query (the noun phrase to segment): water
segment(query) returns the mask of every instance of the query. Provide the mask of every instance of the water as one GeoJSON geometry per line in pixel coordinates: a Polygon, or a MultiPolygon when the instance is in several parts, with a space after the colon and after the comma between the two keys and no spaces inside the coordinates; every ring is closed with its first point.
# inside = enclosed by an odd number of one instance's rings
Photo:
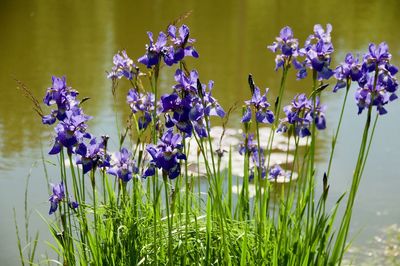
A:
{"type": "MultiPolygon", "coordinates": [[[[191,29],[200,58],[188,61],[189,65],[198,69],[203,83],[212,78],[215,82],[214,94],[226,109],[235,102],[241,103],[251,95],[247,86],[247,74],[252,73],[259,87],[270,87],[271,99],[277,94],[280,74],[274,72],[274,56],[265,46],[270,44],[283,26],[290,25],[301,42],[311,33],[313,25],[317,23],[333,25],[333,42],[335,47],[334,66],[341,61],[347,52],[365,52],[369,43],[386,41],[389,45],[395,64],[400,64],[400,20],[398,13],[400,1],[348,1],[344,4],[337,1],[231,1],[229,5],[223,1],[97,1],[96,5],[81,1],[17,1],[3,0],[0,4],[0,34],[2,38],[0,53],[0,82],[1,86],[0,109],[0,222],[0,265],[14,265],[19,262],[11,208],[16,208],[19,225],[23,228],[24,189],[26,177],[32,168],[29,186],[29,208],[34,210],[31,215],[32,234],[38,228],[41,233],[41,250],[45,249],[44,241],[48,238],[46,225],[36,212],[42,213],[46,218],[48,209],[48,194],[40,159],[42,147],[45,154],[50,149],[52,129],[41,125],[39,117],[33,112],[30,104],[16,89],[15,77],[27,84],[38,98],[43,97],[45,89],[51,85],[51,75],[66,75],[68,84],[78,90],[82,96],[92,98],[85,105],[85,112],[96,117],[90,123],[91,131],[97,134],[107,133],[115,136],[115,128],[110,83],[105,77],[105,71],[111,69],[113,53],[125,48],[132,58],[137,58],[145,52],[144,45],[147,41],[146,30],[157,32],[165,29],[168,23],[188,10],[193,10],[192,15],[184,21],[191,29]]],[[[360,245],[372,239],[383,228],[399,222],[400,212],[398,206],[400,181],[397,168],[399,144],[397,137],[400,128],[399,117],[400,108],[398,100],[388,107],[389,114],[379,120],[376,135],[357,199],[351,234],[357,233],[356,244],[360,245]]],[[[331,179],[331,197],[332,202],[349,187],[361,136],[365,115],[356,116],[357,109],[350,95],[331,179]]],[[[333,128],[336,124],[343,92],[336,94],[327,93],[323,100],[329,104],[328,115],[328,129],[321,135],[323,143],[320,148],[319,171],[323,170],[333,128]]],[[[287,98],[310,89],[310,81],[295,82],[291,72],[288,85],[287,98]]],[[[173,83],[173,70],[167,70],[161,75],[161,85],[166,92],[173,83]]],[[[119,90],[118,110],[122,118],[127,115],[128,109],[124,102],[124,92],[119,90]]],[[[52,182],[58,180],[56,167],[47,164],[52,182]]],[[[230,126],[235,127],[238,115],[231,118],[230,126]]]]}

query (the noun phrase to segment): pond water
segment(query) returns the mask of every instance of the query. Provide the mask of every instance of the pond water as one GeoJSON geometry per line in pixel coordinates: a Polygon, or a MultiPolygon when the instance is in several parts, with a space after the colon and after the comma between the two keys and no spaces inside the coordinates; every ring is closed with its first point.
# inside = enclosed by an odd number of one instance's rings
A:
{"type": "MultiPolygon", "coordinates": [[[[190,28],[193,37],[197,39],[196,48],[200,55],[199,60],[188,60],[189,66],[198,69],[202,81],[215,80],[214,95],[226,109],[236,102],[240,104],[251,95],[246,82],[248,73],[252,73],[258,86],[262,88],[269,87],[271,100],[277,93],[281,74],[274,72],[274,55],[265,47],[272,42],[283,26],[290,25],[301,44],[312,31],[313,25],[330,23],[334,26],[332,36],[335,49],[333,65],[337,65],[344,57],[347,52],[362,52],[367,51],[368,43],[386,41],[389,45],[394,64],[400,65],[400,32],[399,1],[346,1],[345,5],[339,1],[312,0],[302,1],[265,1],[259,0],[245,1],[235,0],[230,2],[205,0],[201,1],[97,1],[96,5],[83,1],[19,1],[3,0],[0,4],[0,34],[2,38],[0,53],[0,137],[0,265],[14,265],[19,264],[12,210],[15,206],[19,225],[23,228],[24,192],[27,175],[31,175],[28,194],[32,233],[36,230],[40,231],[40,252],[45,250],[44,242],[48,237],[46,226],[37,213],[48,214],[48,192],[40,159],[42,148],[45,155],[50,148],[52,130],[42,125],[38,116],[34,113],[30,103],[17,91],[14,79],[23,80],[38,98],[42,98],[46,88],[51,85],[51,75],[66,75],[68,84],[79,91],[82,96],[92,98],[85,106],[86,113],[95,117],[90,123],[91,132],[116,136],[110,81],[105,78],[105,71],[111,70],[113,54],[125,48],[132,58],[137,58],[145,52],[144,44],[148,42],[146,31],[158,32],[165,29],[169,22],[190,9],[193,13],[184,21],[190,28]]],[[[352,236],[356,235],[355,244],[361,246],[381,233],[381,229],[400,222],[399,199],[400,175],[398,171],[400,143],[397,139],[400,131],[400,100],[388,106],[388,114],[380,118],[369,158],[356,200],[351,232],[352,236]]],[[[352,88],[346,111],[330,181],[331,187],[330,199],[332,203],[349,187],[361,137],[365,114],[358,116],[352,94],[356,88],[352,88]]],[[[320,135],[318,171],[324,172],[332,134],[337,123],[343,92],[335,94],[328,92],[322,98],[328,105],[328,129],[320,135]]],[[[297,82],[291,72],[285,97],[290,99],[297,93],[310,90],[310,80],[297,82]]],[[[166,91],[173,85],[173,70],[165,70],[161,77],[161,88],[166,91]]],[[[127,117],[128,109],[125,103],[125,91],[119,94],[118,110],[121,118],[127,117]]],[[[57,168],[49,166],[50,180],[57,181],[57,168]]],[[[230,127],[238,125],[238,113],[231,118],[230,127]]]]}

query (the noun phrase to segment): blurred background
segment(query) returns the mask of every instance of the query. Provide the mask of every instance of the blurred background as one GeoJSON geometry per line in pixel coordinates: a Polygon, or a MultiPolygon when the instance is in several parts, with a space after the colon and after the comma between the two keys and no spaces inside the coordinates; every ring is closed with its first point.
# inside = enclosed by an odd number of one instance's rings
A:
{"type": "MultiPolygon", "coordinates": [[[[190,27],[191,37],[196,39],[195,46],[200,55],[199,59],[188,59],[188,66],[198,70],[202,81],[215,80],[213,93],[226,110],[236,102],[240,105],[250,97],[246,76],[252,72],[256,83],[261,88],[270,87],[269,99],[274,99],[278,92],[281,72],[275,72],[274,54],[265,47],[272,43],[282,27],[290,25],[301,44],[312,31],[313,25],[331,23],[333,27],[332,38],[335,49],[332,63],[333,67],[341,62],[347,52],[362,53],[367,52],[369,42],[379,43],[386,40],[393,56],[393,64],[400,65],[400,2],[395,0],[380,1],[360,0],[348,1],[318,0],[290,1],[243,0],[221,1],[217,0],[155,1],[72,1],[40,0],[22,1],[1,0],[0,5],[0,61],[0,240],[0,265],[15,265],[19,263],[13,214],[15,207],[19,226],[24,228],[24,194],[27,175],[31,175],[28,187],[28,199],[31,233],[40,230],[39,254],[50,249],[44,242],[50,239],[46,224],[37,213],[46,216],[49,208],[47,186],[40,158],[42,150],[46,155],[51,146],[52,129],[41,124],[40,117],[35,114],[29,101],[17,90],[15,79],[23,81],[38,99],[42,99],[47,88],[51,86],[51,76],[66,76],[68,85],[78,90],[81,96],[92,98],[85,105],[85,113],[95,117],[89,123],[91,131],[98,135],[106,133],[115,137],[115,120],[111,90],[111,81],[106,79],[106,71],[111,70],[113,54],[125,48],[130,57],[135,60],[145,53],[145,45],[148,41],[146,31],[158,32],[165,29],[173,20],[188,11],[192,11],[191,15],[183,22],[190,27]]],[[[370,155],[358,193],[350,235],[355,236],[354,247],[372,253],[380,248],[376,236],[383,237],[385,228],[400,223],[399,199],[400,175],[397,167],[400,162],[400,143],[397,138],[400,131],[400,100],[388,105],[388,114],[380,117],[370,155]]],[[[330,200],[332,204],[349,187],[365,120],[365,114],[357,115],[353,87],[350,93],[330,181],[330,200]]],[[[336,127],[344,92],[331,93],[332,85],[323,95],[323,101],[328,104],[327,117],[329,126],[320,136],[318,171],[322,173],[326,167],[331,137],[336,127]]],[[[310,80],[295,81],[295,73],[291,72],[285,96],[287,100],[297,93],[310,90],[310,80]]],[[[164,69],[160,78],[161,90],[168,92],[174,83],[173,69],[164,69]]],[[[122,122],[130,111],[125,102],[126,91],[120,90],[117,107],[122,122]]],[[[58,181],[57,167],[49,165],[50,181],[58,181]]],[[[239,127],[239,111],[230,120],[229,127],[239,127]]],[[[55,158],[45,157],[55,162],[55,158]]]]}

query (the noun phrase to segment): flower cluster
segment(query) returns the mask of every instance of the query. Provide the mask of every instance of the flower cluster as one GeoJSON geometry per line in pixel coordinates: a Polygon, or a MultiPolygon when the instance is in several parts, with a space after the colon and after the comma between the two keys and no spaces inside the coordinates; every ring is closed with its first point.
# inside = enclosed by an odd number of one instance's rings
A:
{"type": "Polygon", "coordinates": [[[149,124],[150,124],[152,120],[152,116],[151,114],[154,110],[154,104],[155,98],[154,94],[149,92],[145,94],[141,93],[140,93],[135,89],[130,89],[127,96],[127,102],[129,105],[133,113],[139,113],[140,111],[141,115],[138,119],[138,123],[139,129],[146,129],[149,124]]]}
{"type": "Polygon", "coordinates": [[[157,146],[151,144],[147,146],[146,151],[151,155],[152,159],[147,170],[145,172],[143,177],[153,176],[155,173],[155,169],[156,167],[163,170],[163,175],[167,175],[171,179],[176,178],[180,173],[180,160],[186,160],[186,156],[182,152],[182,143],[181,145],[182,138],[180,134],[174,134],[172,129],[168,129],[163,135],[159,141],[158,140],[157,146]]]}
{"type": "Polygon", "coordinates": [[[358,113],[360,114],[364,108],[368,108],[375,105],[380,115],[386,114],[387,110],[383,106],[398,98],[396,94],[398,83],[395,76],[398,72],[398,68],[390,63],[391,55],[388,50],[388,47],[386,43],[382,43],[377,46],[372,43],[369,46],[369,52],[364,56],[362,68],[365,74],[358,80],[359,87],[355,94],[355,98],[359,109],[358,113]]]}
{"type": "Polygon", "coordinates": [[[261,177],[264,178],[266,177],[265,159],[264,154],[264,150],[255,143],[254,142],[254,134],[249,134],[248,133],[247,138],[245,134],[242,136],[246,139],[239,145],[239,155],[243,155],[247,153],[250,157],[253,164],[253,165],[250,169],[250,173],[249,178],[250,180],[254,179],[254,174],[256,168],[257,170],[260,166],[261,168],[261,177]]]}
{"type": "Polygon", "coordinates": [[[314,121],[317,129],[322,130],[326,128],[326,121],[325,114],[326,106],[320,104],[320,100],[317,96],[316,99],[315,106],[312,99],[308,99],[305,94],[296,95],[290,105],[284,107],[284,111],[287,116],[281,120],[278,128],[278,132],[286,132],[288,128],[288,124],[294,126],[295,134],[301,137],[311,136],[310,127],[314,121]]]}
{"type": "Polygon", "coordinates": [[[363,76],[362,65],[359,61],[359,57],[353,57],[352,53],[348,53],[345,58],[344,62],[339,65],[335,70],[335,77],[337,80],[337,82],[333,90],[335,92],[340,89],[346,87],[347,83],[349,80],[354,81],[359,81],[363,76]]]}
{"type": "Polygon", "coordinates": [[[155,43],[154,41],[152,32],[147,32],[150,42],[146,47],[146,54],[139,58],[137,61],[147,66],[147,68],[151,68],[151,67],[159,64],[162,58],[166,65],[170,66],[177,63],[182,60],[186,56],[190,56],[198,58],[198,54],[195,49],[190,45],[196,41],[193,39],[189,38],[190,33],[189,29],[186,25],[182,25],[178,30],[173,24],[168,27],[168,34],[160,32],[157,40],[155,43]],[[170,44],[168,44],[168,36],[170,41],[170,44]]]}
{"type": "MultiPolygon", "coordinates": [[[[51,184],[53,194],[51,195],[49,199],[50,205],[49,215],[53,214],[58,208],[59,203],[63,201],[65,198],[64,185],[62,181],[61,183],[57,184],[51,184]]],[[[79,205],[77,202],[73,201],[69,201],[68,204],[69,207],[73,209],[76,209],[79,205]]]]}
{"type": "Polygon", "coordinates": [[[326,25],[326,32],[321,25],[318,24],[314,26],[314,34],[310,35],[306,40],[304,48],[299,49],[299,54],[305,57],[305,61],[299,64],[295,64],[295,68],[300,70],[296,76],[300,79],[307,77],[307,68],[313,69],[317,72],[318,76],[317,75],[318,80],[329,79],[334,73],[332,69],[330,69],[331,55],[334,51],[332,42],[331,41],[331,36],[332,26],[329,24],[326,25]]]}
{"type": "Polygon", "coordinates": [[[291,176],[290,172],[287,172],[282,169],[280,165],[276,164],[277,165],[272,166],[269,171],[269,175],[268,179],[272,181],[278,181],[279,177],[281,177],[283,178],[283,182],[286,182],[286,180],[290,180],[290,176],[291,176]]]}
{"type": "Polygon", "coordinates": [[[273,123],[274,121],[274,115],[272,111],[268,109],[270,105],[267,100],[266,94],[267,96],[268,89],[266,89],[266,91],[262,96],[259,89],[259,88],[254,86],[254,90],[253,92],[252,99],[247,101],[245,101],[246,107],[246,109],[243,116],[241,120],[242,123],[246,123],[250,121],[251,120],[252,112],[251,107],[253,107],[255,111],[255,113],[256,121],[260,123],[273,123]]]}
{"type": "Polygon", "coordinates": [[[372,43],[369,46],[369,51],[363,57],[362,63],[358,58],[354,58],[351,54],[347,54],[344,62],[339,65],[335,71],[335,76],[338,81],[334,89],[336,91],[341,88],[345,87],[347,82],[354,81],[358,82],[358,88],[355,94],[355,98],[359,109],[358,111],[359,115],[365,108],[369,108],[371,106],[376,106],[379,114],[382,115],[388,113],[384,106],[397,98],[396,92],[398,87],[398,82],[395,76],[398,72],[398,68],[390,63],[391,55],[388,50],[388,47],[386,43],[381,43],[378,46],[372,43]]]}
{"type": "Polygon", "coordinates": [[[166,126],[169,128],[175,126],[188,137],[192,135],[193,128],[200,137],[207,137],[206,123],[205,116],[218,116],[223,117],[225,112],[211,93],[214,83],[210,80],[207,91],[207,86],[198,82],[198,74],[196,70],[191,71],[187,76],[182,70],[176,70],[175,79],[178,83],[173,87],[174,89],[173,93],[164,95],[161,98],[161,112],[165,113],[166,119],[166,126]]]}
{"type": "Polygon", "coordinates": [[[276,66],[275,70],[282,68],[286,65],[290,65],[293,59],[294,65],[299,65],[296,59],[299,55],[299,50],[298,46],[299,46],[298,40],[293,37],[293,32],[290,27],[286,26],[287,27],[282,28],[278,37],[276,37],[276,41],[271,45],[268,46],[268,49],[275,53],[279,50],[280,54],[277,54],[275,60],[276,66]]]}
{"type": "Polygon", "coordinates": [[[136,66],[131,58],[129,58],[125,50],[121,51],[123,52],[118,52],[118,53],[114,55],[113,60],[114,65],[110,73],[108,73],[107,78],[112,79],[120,79],[124,77],[129,80],[132,80],[134,76],[138,74],[138,71],[136,66]]]}
{"type": "Polygon", "coordinates": [[[76,164],[82,164],[83,174],[85,174],[91,170],[95,170],[97,167],[101,168],[110,167],[110,155],[105,151],[106,145],[106,140],[104,137],[100,143],[97,143],[96,138],[92,138],[88,144],[81,142],[76,149],[75,152],[78,156],[77,157],[76,164]]]}
{"type": "Polygon", "coordinates": [[[133,175],[138,173],[138,169],[135,162],[132,158],[132,153],[127,150],[126,148],[122,148],[120,151],[115,153],[115,158],[113,158],[111,165],[107,172],[108,173],[117,177],[126,183],[132,179],[133,175]]]}
{"type": "Polygon", "coordinates": [[[55,143],[49,154],[58,154],[64,146],[71,153],[74,147],[85,138],[92,138],[86,131],[87,127],[86,123],[91,117],[84,114],[79,105],[79,101],[77,99],[78,92],[67,86],[65,77],[60,78],[52,77],[53,86],[47,90],[46,95],[44,98],[44,103],[49,106],[56,104],[58,109],[52,110],[50,115],[43,116],[42,121],[45,124],[54,124],[58,120],[59,122],[55,128],[56,135],[55,139],[55,143]]]}
{"type": "Polygon", "coordinates": [[[50,114],[42,117],[43,124],[53,125],[57,120],[62,121],[66,118],[66,111],[71,110],[78,107],[79,102],[75,99],[79,93],[66,85],[66,77],[59,78],[54,76],[52,78],[52,87],[48,88],[44,97],[43,101],[47,106],[56,105],[58,109],[53,109],[50,114]]]}
{"type": "Polygon", "coordinates": [[[57,209],[58,208],[58,204],[65,198],[64,187],[63,182],[59,183],[61,184],[51,184],[53,193],[50,197],[49,199],[50,203],[50,206],[49,215],[53,214],[57,209]]]}

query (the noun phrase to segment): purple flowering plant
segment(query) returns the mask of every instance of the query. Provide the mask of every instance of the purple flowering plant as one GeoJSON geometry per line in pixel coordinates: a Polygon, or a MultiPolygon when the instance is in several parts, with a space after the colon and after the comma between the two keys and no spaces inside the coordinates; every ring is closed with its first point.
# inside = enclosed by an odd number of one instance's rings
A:
{"type": "Polygon", "coordinates": [[[130,89],[127,96],[127,102],[129,105],[133,114],[140,113],[138,120],[138,126],[139,130],[146,129],[152,121],[152,113],[155,109],[154,103],[155,101],[155,97],[153,93],[149,92],[145,94],[139,92],[135,89],[130,89]]]}
{"type": "Polygon", "coordinates": [[[88,145],[84,142],[80,142],[75,152],[77,156],[76,164],[82,165],[83,174],[85,174],[91,170],[95,170],[97,167],[105,169],[106,167],[110,167],[110,155],[106,151],[106,145],[104,137],[100,143],[97,142],[96,138],[92,138],[88,145]]]}
{"type": "Polygon", "coordinates": [[[252,115],[252,108],[254,109],[255,113],[255,120],[259,123],[270,124],[274,122],[274,115],[272,111],[268,109],[270,105],[267,100],[266,96],[268,92],[268,88],[266,91],[262,96],[258,87],[255,87],[254,90],[251,100],[245,101],[246,107],[246,109],[241,121],[243,123],[245,123],[250,122],[252,115]]]}
{"type": "Polygon", "coordinates": [[[195,39],[189,38],[190,32],[189,28],[185,25],[182,25],[178,30],[175,25],[170,25],[168,28],[168,34],[160,32],[157,40],[155,43],[154,41],[152,32],[147,32],[149,39],[150,43],[146,47],[146,54],[139,58],[138,61],[143,64],[148,68],[159,65],[162,58],[167,66],[171,66],[183,60],[185,56],[191,56],[198,59],[199,55],[198,54],[191,44],[195,42],[195,39]]]}
{"type": "Polygon", "coordinates": [[[242,155],[246,155],[250,157],[253,165],[249,168],[249,179],[250,181],[254,179],[254,175],[255,169],[259,169],[261,173],[261,178],[265,178],[266,176],[266,170],[265,161],[264,150],[256,144],[254,138],[254,134],[243,134],[244,141],[241,142],[239,146],[239,154],[242,155]]]}
{"type": "Polygon", "coordinates": [[[131,58],[129,58],[125,50],[124,50],[114,55],[113,60],[113,65],[112,70],[108,73],[107,78],[112,79],[120,79],[124,77],[129,80],[132,80],[137,73],[138,71],[136,66],[131,58]]]}
{"type": "Polygon", "coordinates": [[[182,138],[180,134],[174,134],[172,129],[170,129],[165,132],[156,145],[148,145],[146,149],[152,158],[152,159],[148,168],[145,172],[143,177],[153,176],[155,173],[155,167],[162,169],[164,175],[168,176],[170,179],[174,179],[180,174],[181,170],[180,160],[186,160],[186,155],[182,153],[182,138]]]}
{"type": "Polygon", "coordinates": [[[138,167],[137,167],[135,162],[132,158],[132,153],[125,148],[122,148],[120,151],[115,153],[115,157],[111,162],[111,166],[108,170],[107,173],[112,175],[118,178],[124,182],[128,182],[132,179],[134,175],[138,174],[138,167]]]}
{"type": "Polygon", "coordinates": [[[301,138],[306,137],[311,135],[310,127],[314,122],[317,129],[322,130],[326,128],[326,121],[325,114],[326,106],[321,104],[318,96],[314,105],[312,99],[307,98],[306,94],[299,94],[294,97],[291,104],[284,107],[284,113],[287,116],[280,120],[280,124],[277,131],[280,132],[285,132],[288,130],[289,126],[293,126],[296,134],[301,138]]]}
{"type": "Polygon", "coordinates": [[[57,209],[60,202],[65,198],[64,187],[63,182],[62,182],[58,184],[53,184],[51,185],[53,194],[49,197],[50,205],[49,215],[53,214],[57,209]]]}
{"type": "Polygon", "coordinates": [[[328,24],[326,26],[326,31],[322,26],[318,24],[314,26],[314,34],[312,34],[306,39],[305,44],[303,48],[299,49],[299,54],[305,57],[304,61],[298,64],[295,64],[295,67],[300,70],[297,75],[298,79],[304,79],[307,75],[307,68],[311,69],[317,73],[318,80],[328,80],[334,73],[330,67],[331,59],[331,55],[334,50],[331,40],[332,25],[328,24]]]}
{"type": "Polygon", "coordinates": [[[268,46],[268,49],[275,53],[280,52],[280,53],[276,55],[275,60],[276,65],[275,70],[286,67],[290,66],[292,62],[296,67],[300,64],[297,60],[297,58],[300,54],[299,53],[299,44],[298,39],[294,38],[292,29],[287,26],[282,28],[278,37],[276,37],[276,41],[271,45],[268,46]]]}
{"type": "MultiPolygon", "coordinates": [[[[150,72],[142,73],[125,51],[118,52],[113,59],[113,66],[107,77],[115,84],[118,79],[128,79],[126,102],[130,110],[128,122],[122,133],[118,124],[119,140],[108,145],[108,136],[98,140],[89,130],[88,121],[93,118],[84,113],[78,92],[66,85],[66,78],[52,77],[52,84],[42,101],[53,108],[48,115],[42,115],[42,124],[54,125],[54,144],[49,153],[57,156],[60,163],[61,182],[51,186],[49,215],[60,211],[60,227],[51,227],[53,233],[58,231],[60,249],[65,266],[78,262],[99,265],[106,261],[111,264],[165,264],[194,263],[209,264],[213,261],[245,262],[256,264],[270,259],[267,255],[272,249],[279,265],[289,261],[301,265],[335,265],[342,259],[355,196],[364,167],[373,135],[370,131],[371,111],[375,105],[379,115],[387,114],[386,105],[397,98],[397,67],[392,65],[387,43],[370,44],[368,52],[362,57],[347,54],[343,63],[333,70],[331,64],[334,49],[331,38],[332,26],[327,24],[326,29],[317,24],[301,48],[290,27],[284,27],[277,38],[268,48],[275,53],[275,70],[283,69],[278,95],[273,111],[267,97],[270,90],[261,91],[255,84],[250,74],[248,80],[252,97],[245,102],[241,119],[244,126],[244,141],[229,149],[237,149],[243,157],[243,176],[233,174],[233,169],[239,164],[233,160],[231,150],[225,170],[223,153],[215,161],[214,138],[210,133],[212,116],[222,118],[228,116],[212,93],[214,81],[202,84],[197,70],[190,70],[184,61],[186,57],[199,57],[188,27],[170,24],[165,32],[160,32],[157,37],[148,31],[149,42],[146,46],[146,53],[137,60],[150,72]],[[314,181],[319,177],[314,165],[317,142],[316,132],[327,128],[326,105],[321,104],[322,92],[331,76],[335,78],[334,93],[346,87],[346,97],[352,82],[357,83],[355,98],[359,115],[367,108],[368,112],[359,155],[345,212],[335,238],[329,229],[335,219],[325,209],[326,194],[314,205],[315,189],[314,181]],[[292,65],[298,70],[297,78],[305,78],[309,69],[314,73],[311,92],[297,94],[289,104],[281,108],[288,72],[292,65]],[[162,64],[177,68],[174,72],[174,83],[160,96],[159,71],[163,71],[162,64]],[[275,145],[275,132],[290,132],[286,141],[285,160],[277,163],[274,157],[281,146],[275,145]],[[200,186],[197,196],[193,187],[204,174],[205,189],[200,186]],[[232,196],[235,177],[238,185],[242,184],[242,193],[232,196]],[[291,191],[292,173],[298,174],[300,182],[291,191]],[[88,172],[91,178],[92,192],[85,189],[88,172]],[[308,137],[304,149],[300,149],[299,139],[308,137]],[[248,258],[240,253],[244,247],[253,255],[248,258]],[[161,196],[160,175],[165,186],[165,196],[161,196]],[[203,227],[206,234],[188,235],[203,227]],[[256,246],[250,248],[243,239],[243,235],[256,246]],[[256,195],[253,200],[250,191],[251,186],[255,187],[256,195]],[[256,123],[255,134],[251,130],[251,121],[256,123]],[[210,236],[222,232],[221,237],[215,238],[210,236]],[[294,151],[291,146],[292,136],[295,140],[294,151]],[[194,140],[197,151],[191,153],[194,140]],[[228,239],[235,239],[227,249],[228,239]],[[276,184],[278,179],[283,183],[281,188],[276,184]],[[279,200],[270,196],[282,194],[279,200]],[[181,260],[180,254],[191,254],[181,260]],[[315,243],[303,242],[316,238],[315,243]],[[269,132],[266,138],[261,131],[269,132]],[[213,254],[223,254],[216,259],[213,254]],[[197,161],[190,157],[195,153],[197,161]],[[76,201],[69,200],[73,194],[76,201]],[[236,248],[238,253],[230,252],[236,248]],[[316,246],[310,251],[311,244],[316,246]]],[[[337,130],[333,139],[328,169],[324,175],[324,194],[328,190],[327,182],[344,108],[344,102],[337,130]]],[[[220,143],[226,130],[224,123],[220,143]]]]}
{"type": "Polygon", "coordinates": [[[398,87],[398,82],[395,76],[399,70],[396,66],[392,65],[390,61],[392,57],[388,50],[388,45],[385,43],[380,43],[378,46],[372,43],[369,46],[369,52],[364,55],[362,68],[363,72],[363,76],[358,81],[359,88],[356,90],[355,97],[359,109],[358,113],[360,114],[365,108],[369,108],[375,105],[379,115],[381,115],[388,113],[384,106],[398,98],[396,94],[398,87]]]}
{"type": "Polygon", "coordinates": [[[193,129],[200,138],[204,138],[208,136],[206,128],[210,116],[215,116],[224,117],[225,113],[223,109],[215,98],[211,95],[214,82],[212,81],[209,82],[207,91],[207,86],[199,82],[199,76],[197,70],[192,70],[188,75],[178,68],[175,75],[175,80],[179,83],[173,86],[174,91],[170,94],[161,95],[161,112],[165,114],[166,118],[166,127],[170,128],[174,126],[188,137],[192,135],[193,129]]]}

